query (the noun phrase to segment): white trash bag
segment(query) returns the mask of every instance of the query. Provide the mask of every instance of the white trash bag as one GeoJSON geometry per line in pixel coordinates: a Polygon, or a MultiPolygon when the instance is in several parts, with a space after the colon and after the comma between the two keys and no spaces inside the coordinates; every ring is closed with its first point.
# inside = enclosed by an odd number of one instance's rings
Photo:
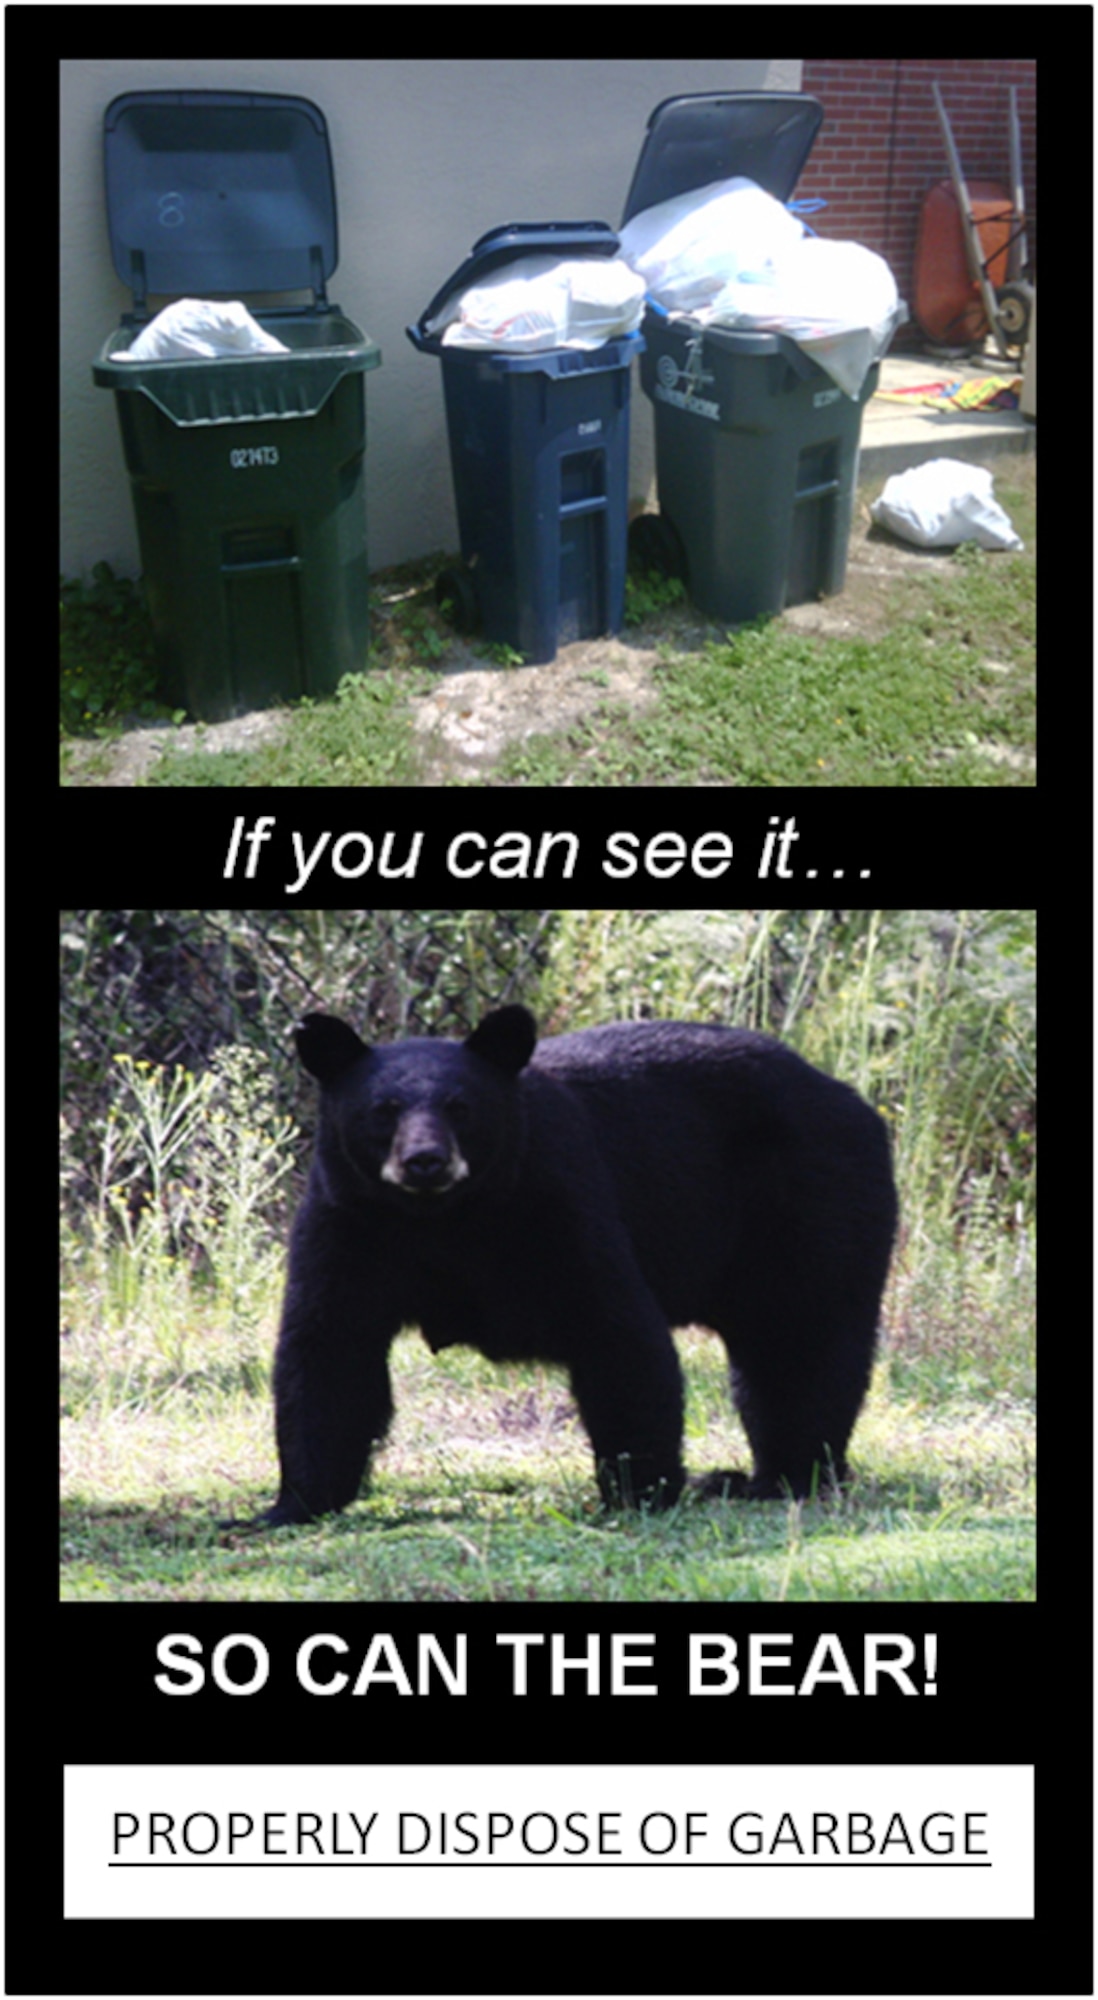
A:
{"type": "Polygon", "coordinates": [[[561,260],[546,254],[513,260],[466,291],[453,293],[424,329],[428,335],[441,334],[442,345],[512,352],[538,352],[561,347],[591,349],[638,330],[644,312],[645,284],[621,258],[592,257],[561,260]]]}
{"type": "Polygon", "coordinates": [[[988,468],[940,457],[889,478],[879,498],[871,504],[870,513],[875,522],[908,541],[925,548],[951,547],[971,539],[986,549],[1020,550],[1025,546],[1015,532],[1006,513],[993,498],[993,476],[988,468]]]}
{"type": "Polygon", "coordinates": [[[162,310],[139,334],[129,348],[112,353],[111,359],[123,362],[197,358],[217,358],[242,354],[287,353],[291,350],[261,327],[241,302],[207,301],[181,298],[162,310]]]}
{"type": "Polygon", "coordinates": [[[787,335],[851,397],[858,398],[870,368],[882,356],[905,315],[890,268],[877,254],[856,243],[809,236],[780,252],[766,281],[725,286],[702,317],[727,326],[746,325],[787,335]]]}
{"type": "Polygon", "coordinates": [[[780,333],[791,339],[854,400],[860,395],[869,368],[881,357],[905,315],[890,268],[881,257],[861,245],[811,236],[783,204],[745,177],[732,177],[639,212],[621,230],[622,253],[645,280],[651,295],[666,312],[687,314],[700,323],[780,333]]]}
{"type": "Polygon", "coordinates": [[[751,180],[738,176],[701,187],[637,213],[620,230],[621,255],[644,278],[651,296],[669,312],[698,313],[729,284],[756,285],[770,282],[779,253],[803,239],[803,225],[779,202],[751,180]]]}

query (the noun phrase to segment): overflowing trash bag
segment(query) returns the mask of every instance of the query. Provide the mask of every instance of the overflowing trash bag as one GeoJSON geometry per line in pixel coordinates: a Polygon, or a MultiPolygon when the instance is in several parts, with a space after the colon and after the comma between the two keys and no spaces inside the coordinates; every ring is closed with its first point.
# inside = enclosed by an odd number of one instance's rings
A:
{"type": "Polygon", "coordinates": [[[624,224],[620,232],[623,257],[644,279],[650,293],[666,310],[711,316],[714,303],[727,284],[764,285],[771,281],[777,257],[802,239],[804,227],[788,209],[747,177],[736,176],[688,191],[641,211],[624,224]]]}
{"type": "Polygon", "coordinates": [[[681,194],[637,213],[621,227],[622,255],[645,282],[650,296],[667,314],[688,316],[700,324],[782,333],[794,341],[852,398],[858,397],[870,368],[881,357],[906,313],[885,260],[857,243],[831,241],[811,234],[784,204],[747,177],[735,176],[681,194]]]}
{"type": "Polygon", "coordinates": [[[591,257],[561,259],[548,254],[515,259],[461,292],[456,290],[423,329],[427,335],[439,335],[443,345],[517,353],[539,352],[562,347],[590,350],[639,330],[645,306],[645,282],[621,258],[591,257]]]}

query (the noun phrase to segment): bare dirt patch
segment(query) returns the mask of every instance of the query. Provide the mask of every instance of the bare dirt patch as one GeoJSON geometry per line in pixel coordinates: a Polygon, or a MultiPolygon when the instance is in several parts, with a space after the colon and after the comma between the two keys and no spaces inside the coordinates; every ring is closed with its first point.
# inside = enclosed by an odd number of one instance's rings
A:
{"type": "Polygon", "coordinates": [[[219,724],[169,724],[133,727],[109,742],[71,744],[66,780],[73,785],[94,787],[141,786],[152,773],[162,753],[169,747],[185,755],[193,751],[249,751],[276,740],[290,720],[287,710],[256,710],[219,724]]]}
{"type": "Polygon", "coordinates": [[[487,666],[475,658],[446,665],[430,694],[414,702],[414,729],[424,745],[427,783],[475,779],[491,771],[503,750],[539,735],[560,732],[587,716],[604,699],[624,701],[636,712],[652,702],[651,669],[657,656],[655,648],[615,638],[576,643],[562,648],[553,661],[539,666],[513,667],[487,666]]]}

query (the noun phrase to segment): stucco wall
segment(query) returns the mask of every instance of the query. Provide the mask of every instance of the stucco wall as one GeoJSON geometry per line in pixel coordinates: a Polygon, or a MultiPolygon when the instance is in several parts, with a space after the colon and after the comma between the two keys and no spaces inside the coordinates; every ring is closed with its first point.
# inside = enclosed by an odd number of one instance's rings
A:
{"type": "MultiPolygon", "coordinates": [[[[329,122],[339,204],[340,260],[329,294],[383,349],[383,366],[366,377],[368,442],[367,477],[371,565],[379,568],[457,543],[438,363],[415,352],[404,334],[480,233],[505,221],[595,217],[617,223],[650,110],[667,95],[711,88],[800,88],[800,62],[669,59],[483,60],[173,59],[65,61],[61,62],[61,569],[77,575],[102,558],[131,575],[139,568],[136,542],[112,396],[91,383],[91,360],[130,302],[111,267],[104,207],[101,150],[102,110],[121,91],[142,88],[223,88],[293,92],[316,100],[329,122]]],[[[651,471],[649,409],[638,389],[635,397],[633,491],[643,493],[651,471]]]]}

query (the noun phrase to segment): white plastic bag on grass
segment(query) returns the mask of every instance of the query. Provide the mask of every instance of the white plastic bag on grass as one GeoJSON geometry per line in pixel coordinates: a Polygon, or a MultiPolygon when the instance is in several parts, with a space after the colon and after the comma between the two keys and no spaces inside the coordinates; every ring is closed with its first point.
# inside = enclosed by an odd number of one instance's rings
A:
{"type": "Polygon", "coordinates": [[[889,478],[879,498],[871,504],[870,515],[878,523],[909,542],[925,548],[950,547],[973,539],[983,548],[1021,550],[1024,546],[1004,511],[993,498],[993,476],[988,468],[940,457],[889,478]]]}
{"type": "Polygon", "coordinates": [[[111,358],[120,361],[152,361],[166,359],[209,358],[258,353],[287,353],[291,351],[261,326],[241,302],[209,301],[181,299],[164,308],[142,331],[128,349],[115,352],[111,358]]]}
{"type": "Polygon", "coordinates": [[[538,352],[559,347],[592,349],[637,330],[643,316],[645,285],[620,258],[559,259],[547,254],[516,259],[465,292],[451,294],[440,312],[426,325],[427,334],[442,334],[442,344],[508,352],[538,352]]]}

